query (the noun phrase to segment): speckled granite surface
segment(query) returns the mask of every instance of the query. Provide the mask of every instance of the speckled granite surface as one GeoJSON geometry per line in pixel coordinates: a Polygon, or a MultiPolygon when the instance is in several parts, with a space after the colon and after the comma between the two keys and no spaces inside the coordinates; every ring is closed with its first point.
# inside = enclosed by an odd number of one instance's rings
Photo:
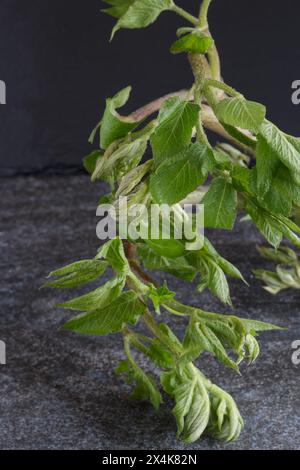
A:
{"type": "MultiPolygon", "coordinates": [[[[68,297],[61,291],[39,290],[43,279],[51,269],[80,258],[93,256],[98,245],[95,233],[96,222],[95,209],[98,197],[106,188],[90,184],[88,176],[0,179],[1,225],[0,229],[1,265],[0,290],[1,298],[0,321],[0,338],[7,343],[7,366],[0,365],[0,449],[157,449],[183,449],[184,445],[175,440],[175,428],[168,401],[157,413],[149,404],[127,401],[128,388],[113,374],[113,368],[122,356],[121,339],[117,335],[104,338],[78,336],[57,329],[70,313],[55,309],[55,304],[68,297]]],[[[238,282],[231,282],[232,295],[236,313],[288,326],[289,331],[268,333],[261,337],[261,355],[257,363],[250,368],[242,366],[242,378],[220,365],[207,355],[200,365],[212,380],[233,394],[245,419],[246,428],[238,442],[227,446],[205,438],[187,448],[192,449],[300,449],[300,368],[291,364],[291,342],[300,338],[300,292],[287,291],[275,298],[263,291],[259,283],[251,277],[251,269],[262,263],[255,247],[260,240],[259,235],[246,224],[238,224],[233,234],[217,232],[212,235],[212,240],[224,256],[236,263],[251,282],[250,289],[238,282]]],[[[206,309],[224,312],[224,307],[207,292],[200,296],[188,285],[170,279],[169,284],[177,289],[179,298],[194,305],[201,304],[206,309]]],[[[182,319],[171,320],[177,332],[183,328],[182,319]]]]}

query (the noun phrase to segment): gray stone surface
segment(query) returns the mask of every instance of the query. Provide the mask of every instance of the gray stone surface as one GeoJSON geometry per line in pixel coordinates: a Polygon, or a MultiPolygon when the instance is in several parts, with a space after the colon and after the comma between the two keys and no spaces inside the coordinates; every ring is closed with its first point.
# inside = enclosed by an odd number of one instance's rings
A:
{"type": "MultiPolygon", "coordinates": [[[[86,337],[59,330],[59,326],[69,317],[69,313],[55,308],[55,304],[69,297],[65,292],[38,289],[47,273],[54,268],[79,258],[92,257],[98,245],[95,233],[96,222],[95,209],[98,197],[106,189],[100,185],[91,185],[86,176],[2,179],[0,183],[1,191],[1,222],[0,235],[1,257],[1,283],[0,338],[7,343],[7,366],[0,365],[0,449],[185,449],[184,445],[176,440],[174,423],[168,400],[158,413],[147,404],[128,401],[128,387],[112,372],[119,359],[123,357],[120,336],[100,337],[86,337]]],[[[267,333],[261,337],[261,356],[253,367],[243,366],[241,377],[220,365],[208,355],[201,359],[201,367],[212,380],[234,395],[245,419],[245,430],[238,441],[227,446],[205,438],[187,448],[196,449],[300,449],[300,443],[300,367],[293,366],[291,360],[291,342],[300,338],[299,291],[287,291],[274,298],[265,292],[251,274],[251,269],[263,263],[256,251],[260,238],[256,231],[245,224],[238,223],[234,234],[218,232],[212,234],[212,240],[223,255],[238,265],[251,283],[250,288],[238,282],[231,282],[233,302],[237,314],[288,326],[288,331],[267,333]]],[[[226,312],[225,308],[207,292],[201,295],[195,293],[190,285],[169,279],[169,285],[177,290],[180,299],[213,311],[226,312]]],[[[177,332],[183,331],[183,320],[177,318],[170,321],[177,332]]]]}

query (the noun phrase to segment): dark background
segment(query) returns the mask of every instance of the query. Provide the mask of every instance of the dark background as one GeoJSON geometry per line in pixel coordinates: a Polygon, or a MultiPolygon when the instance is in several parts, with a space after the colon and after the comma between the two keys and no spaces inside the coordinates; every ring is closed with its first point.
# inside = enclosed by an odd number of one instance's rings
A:
{"type": "MultiPolygon", "coordinates": [[[[167,92],[176,90],[189,85],[192,79],[188,64],[183,56],[171,56],[168,49],[175,36],[176,28],[185,24],[184,20],[171,13],[164,13],[155,24],[146,29],[133,31],[121,30],[111,44],[108,40],[114,20],[99,11],[104,4],[99,0],[1,0],[0,13],[0,79],[5,81],[7,86],[7,105],[0,105],[0,174],[6,174],[38,172],[51,169],[63,171],[79,166],[82,158],[89,150],[87,138],[92,127],[98,121],[104,106],[104,100],[128,84],[134,86],[129,110],[167,92]]],[[[300,134],[299,118],[300,108],[291,103],[291,82],[300,78],[299,20],[300,2],[296,0],[277,2],[270,0],[214,0],[210,15],[211,29],[218,45],[223,63],[223,75],[227,81],[251,98],[265,103],[268,107],[268,116],[286,131],[296,135],[300,134]]],[[[178,4],[196,13],[199,2],[195,0],[177,0],[178,4]]]]}

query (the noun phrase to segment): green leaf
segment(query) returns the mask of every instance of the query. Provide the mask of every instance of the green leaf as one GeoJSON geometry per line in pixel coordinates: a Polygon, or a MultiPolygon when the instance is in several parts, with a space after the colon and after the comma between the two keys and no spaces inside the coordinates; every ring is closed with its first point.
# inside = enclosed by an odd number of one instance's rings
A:
{"type": "Polygon", "coordinates": [[[176,405],[172,411],[176,419],[178,428],[178,437],[182,438],[187,443],[193,443],[202,435],[206,428],[209,420],[210,410],[210,402],[208,393],[201,377],[195,374],[191,377],[173,371],[162,374],[162,383],[165,391],[175,398],[176,405]]]}
{"type": "Polygon", "coordinates": [[[169,238],[171,239],[146,239],[145,242],[147,245],[159,255],[168,258],[179,258],[183,256],[186,252],[184,243],[180,240],[169,238]]]}
{"type": "Polygon", "coordinates": [[[193,191],[206,180],[208,173],[214,166],[214,160],[212,151],[206,146],[199,143],[195,143],[187,147],[180,153],[159,165],[155,173],[151,176],[150,183],[150,190],[154,200],[158,203],[165,203],[172,205],[180,201],[193,191]]]}
{"type": "Polygon", "coordinates": [[[188,52],[200,54],[206,54],[212,46],[214,44],[214,40],[210,37],[201,32],[195,31],[182,37],[172,44],[170,51],[171,53],[176,54],[184,52],[188,52]]]}
{"type": "Polygon", "coordinates": [[[196,275],[196,269],[188,263],[185,257],[180,257],[173,259],[168,258],[160,255],[153,250],[147,245],[140,245],[138,248],[138,254],[143,264],[147,269],[154,270],[160,270],[166,272],[179,278],[185,280],[192,281],[196,275]]]}
{"type": "Polygon", "coordinates": [[[100,261],[96,259],[90,260],[84,260],[76,262],[52,272],[49,275],[49,277],[58,277],[58,279],[47,282],[43,287],[66,288],[73,288],[90,282],[96,279],[102,275],[105,271],[108,265],[106,262],[100,261]]]}
{"type": "Polygon", "coordinates": [[[256,226],[266,239],[274,248],[278,248],[282,240],[282,233],[279,228],[274,226],[271,219],[267,216],[266,211],[263,210],[251,203],[248,203],[246,207],[248,213],[256,226]]]}
{"type": "Polygon", "coordinates": [[[129,7],[130,6],[136,1],[134,0],[102,0],[104,1],[110,5],[112,5],[110,8],[102,9],[102,12],[106,13],[116,18],[119,18],[125,14],[129,7]]]}
{"type": "Polygon", "coordinates": [[[130,270],[128,262],[126,258],[122,241],[119,237],[117,237],[105,243],[101,248],[97,256],[99,259],[103,258],[111,265],[114,270],[120,274],[127,274],[130,270]]]}
{"type": "Polygon", "coordinates": [[[256,167],[258,196],[261,203],[265,208],[273,212],[286,215],[291,213],[293,200],[297,192],[296,186],[287,167],[283,165],[281,161],[267,142],[264,137],[258,135],[257,156],[257,163],[256,167]]]}
{"type": "Polygon", "coordinates": [[[247,329],[248,332],[254,331],[255,332],[260,332],[276,330],[281,330],[285,328],[278,326],[268,323],[255,320],[245,319],[240,319],[247,329]]]}
{"type": "Polygon", "coordinates": [[[78,316],[65,323],[64,328],[70,330],[83,334],[99,335],[103,335],[120,332],[126,324],[136,325],[139,318],[145,312],[146,306],[140,300],[137,294],[132,291],[127,291],[122,294],[111,303],[105,307],[97,309],[89,313],[78,316]]]}
{"type": "MultiPolygon", "coordinates": [[[[204,251],[212,257],[214,262],[216,262],[225,273],[233,278],[241,280],[244,282],[246,282],[243,276],[237,267],[227,260],[220,255],[209,240],[205,236],[203,251],[204,251]]],[[[199,256],[201,256],[201,252],[200,251],[199,256]]]]}
{"type": "Polygon", "coordinates": [[[112,39],[118,30],[122,28],[131,29],[141,28],[146,27],[155,21],[160,14],[164,11],[172,9],[173,4],[173,0],[135,0],[126,10],[119,19],[112,31],[112,39]]]}
{"type": "Polygon", "coordinates": [[[73,310],[83,311],[85,312],[105,307],[109,304],[116,298],[120,295],[125,285],[126,279],[124,276],[120,276],[113,279],[93,291],[64,303],[59,305],[57,307],[73,310]]]}
{"type": "Polygon", "coordinates": [[[270,148],[269,153],[273,153],[275,157],[276,157],[293,173],[299,174],[300,162],[300,140],[294,137],[288,135],[279,130],[276,126],[269,121],[265,120],[262,125],[260,131],[261,136],[263,137],[265,142],[270,148]]]}
{"type": "Polygon", "coordinates": [[[300,239],[295,233],[299,233],[300,229],[295,223],[286,217],[280,214],[275,214],[271,213],[260,207],[253,201],[249,200],[246,205],[246,209],[251,217],[255,224],[268,241],[274,248],[278,248],[281,242],[283,236],[287,237],[295,246],[300,246],[300,239]]]}
{"type": "Polygon", "coordinates": [[[233,228],[237,213],[237,194],[234,188],[230,182],[222,177],[219,177],[214,179],[208,191],[205,195],[201,202],[204,206],[204,213],[205,227],[212,228],[221,228],[230,230],[233,228]]]}
{"type": "Polygon", "coordinates": [[[261,199],[259,200],[261,205],[266,209],[276,214],[281,214],[289,217],[292,211],[294,190],[294,185],[290,175],[288,169],[279,163],[278,168],[274,171],[271,183],[269,189],[261,199]]]}
{"type": "Polygon", "coordinates": [[[148,349],[148,353],[147,354],[150,359],[159,367],[164,369],[168,369],[173,366],[174,366],[174,359],[172,355],[169,351],[168,348],[163,345],[162,345],[160,341],[156,339],[154,339],[151,345],[148,349]]]}
{"type": "MultiPolygon", "coordinates": [[[[205,244],[203,249],[196,252],[192,252],[186,256],[188,262],[198,270],[201,274],[201,279],[200,283],[197,287],[198,292],[202,292],[204,289],[209,288],[213,294],[217,296],[223,303],[231,305],[230,293],[228,283],[222,267],[227,261],[220,256],[206,238],[205,240],[205,244]]],[[[231,265],[230,276],[234,270],[234,277],[238,276],[239,271],[233,269],[233,267],[230,263],[225,267],[228,272],[231,265]]]]}
{"type": "Polygon", "coordinates": [[[266,108],[261,104],[247,100],[242,97],[236,97],[232,98],[227,98],[218,103],[214,108],[214,111],[219,121],[227,125],[240,128],[247,129],[255,133],[258,133],[266,115],[266,108]]]}
{"type": "MultiPolygon", "coordinates": [[[[95,132],[100,126],[100,145],[102,149],[107,149],[111,143],[125,136],[135,128],[137,127],[139,123],[129,117],[124,117],[118,114],[116,110],[126,104],[129,98],[131,90],[131,87],[127,87],[123,89],[113,97],[106,100],[106,108],[102,119],[95,129],[95,132]]],[[[95,134],[93,132],[90,141],[94,140],[95,134]]]]}
{"type": "Polygon", "coordinates": [[[256,149],[256,144],[257,144],[256,140],[255,140],[247,135],[239,129],[233,126],[223,123],[222,124],[224,128],[230,136],[241,143],[245,146],[247,146],[254,150],[256,149]]]}
{"type": "Polygon", "coordinates": [[[210,271],[208,275],[208,286],[212,293],[220,299],[224,304],[232,305],[231,301],[229,288],[227,280],[222,268],[215,263],[212,264],[210,271]]]}
{"type": "Polygon", "coordinates": [[[177,97],[172,97],[163,104],[158,117],[158,125],[151,140],[154,156],[155,163],[158,165],[167,158],[176,155],[185,147],[190,143],[193,129],[196,125],[199,115],[199,106],[192,104],[177,97]]]}
{"type": "Polygon", "coordinates": [[[298,256],[295,251],[290,248],[286,246],[285,246],[275,250],[274,249],[267,247],[258,247],[258,250],[261,255],[265,258],[276,263],[283,264],[289,264],[293,265],[298,262],[298,256]]]}

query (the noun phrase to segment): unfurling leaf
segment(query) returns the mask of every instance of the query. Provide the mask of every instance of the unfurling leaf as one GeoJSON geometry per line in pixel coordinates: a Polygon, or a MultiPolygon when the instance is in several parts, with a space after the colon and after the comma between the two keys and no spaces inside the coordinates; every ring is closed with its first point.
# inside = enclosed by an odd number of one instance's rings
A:
{"type": "Polygon", "coordinates": [[[211,411],[209,423],[207,429],[207,433],[218,439],[228,442],[232,442],[238,438],[244,426],[243,420],[235,402],[231,396],[223,390],[212,384],[209,390],[212,396],[211,399],[211,411]]]}
{"type": "Polygon", "coordinates": [[[164,373],[161,378],[162,384],[166,392],[174,398],[176,405],[172,410],[177,422],[178,432],[178,436],[187,443],[193,443],[202,435],[208,425],[210,413],[210,402],[207,390],[200,375],[196,374],[180,373],[175,370],[164,373]]]}

